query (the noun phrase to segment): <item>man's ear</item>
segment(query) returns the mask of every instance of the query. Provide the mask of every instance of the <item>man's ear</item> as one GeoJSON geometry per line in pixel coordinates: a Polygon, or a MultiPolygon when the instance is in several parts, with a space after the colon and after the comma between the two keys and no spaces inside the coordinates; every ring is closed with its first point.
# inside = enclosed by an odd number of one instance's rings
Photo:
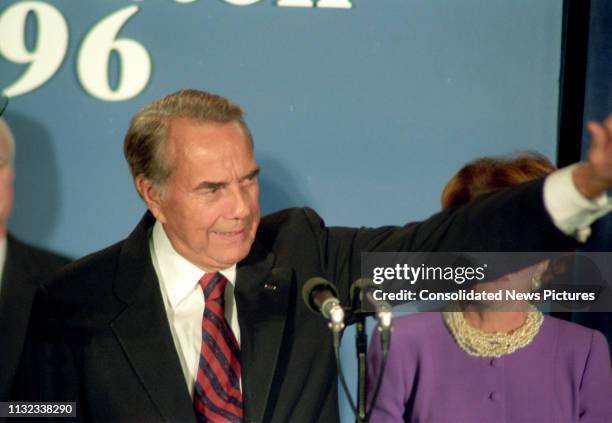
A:
{"type": "Polygon", "coordinates": [[[136,176],[135,183],[136,188],[146,204],[148,208],[157,220],[161,223],[165,223],[166,219],[163,211],[161,190],[158,186],[154,184],[143,175],[136,176]]]}

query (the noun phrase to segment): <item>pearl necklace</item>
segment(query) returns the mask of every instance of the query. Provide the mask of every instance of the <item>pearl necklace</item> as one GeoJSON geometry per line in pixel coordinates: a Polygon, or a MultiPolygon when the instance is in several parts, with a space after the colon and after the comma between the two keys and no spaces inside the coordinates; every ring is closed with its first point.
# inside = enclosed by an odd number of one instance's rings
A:
{"type": "Polygon", "coordinates": [[[458,306],[443,312],[443,318],[447,326],[455,340],[461,349],[470,355],[478,357],[500,357],[511,353],[530,344],[537,334],[543,322],[544,318],[543,314],[536,308],[531,305],[531,310],[527,314],[527,319],[521,326],[509,332],[499,332],[489,333],[478,330],[469,325],[465,319],[463,312],[458,311],[458,306]]]}

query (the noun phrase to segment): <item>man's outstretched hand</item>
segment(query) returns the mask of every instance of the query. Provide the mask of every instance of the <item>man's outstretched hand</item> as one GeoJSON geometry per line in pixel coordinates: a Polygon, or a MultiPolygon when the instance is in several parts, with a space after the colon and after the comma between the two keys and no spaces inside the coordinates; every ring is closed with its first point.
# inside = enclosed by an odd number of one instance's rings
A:
{"type": "Polygon", "coordinates": [[[592,199],[598,196],[612,187],[612,115],[609,115],[606,120],[601,123],[592,121],[588,123],[587,127],[592,139],[588,154],[588,161],[584,162],[574,170],[573,177],[574,184],[580,193],[587,198],[592,199]]]}

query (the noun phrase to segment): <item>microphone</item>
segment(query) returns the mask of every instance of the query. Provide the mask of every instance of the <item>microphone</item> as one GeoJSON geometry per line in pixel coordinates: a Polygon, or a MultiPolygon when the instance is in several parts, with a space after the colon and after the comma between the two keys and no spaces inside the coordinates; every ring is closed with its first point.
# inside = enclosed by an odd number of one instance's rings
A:
{"type": "Polygon", "coordinates": [[[351,287],[350,294],[351,298],[351,302],[354,312],[369,314],[373,313],[377,321],[377,329],[381,334],[381,341],[383,353],[386,354],[389,348],[392,327],[391,327],[393,316],[390,304],[386,301],[376,300],[373,295],[372,291],[375,286],[370,278],[360,278],[355,281],[351,287]]]}
{"type": "Polygon", "coordinates": [[[340,333],[344,328],[344,322],[345,314],[338,298],[338,293],[335,285],[331,282],[321,277],[313,277],[308,280],[303,287],[302,292],[303,299],[308,308],[315,313],[320,313],[323,317],[329,321],[329,326],[332,332],[340,333]]]}

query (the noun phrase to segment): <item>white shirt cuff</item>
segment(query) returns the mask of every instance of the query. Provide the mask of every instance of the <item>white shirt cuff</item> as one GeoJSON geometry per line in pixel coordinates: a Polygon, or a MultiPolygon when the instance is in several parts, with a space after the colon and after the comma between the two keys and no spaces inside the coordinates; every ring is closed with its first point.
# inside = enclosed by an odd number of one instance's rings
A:
{"type": "Polygon", "coordinates": [[[596,220],[612,210],[612,202],[605,192],[593,200],[585,198],[575,187],[572,176],[573,170],[579,164],[574,164],[551,173],[545,180],[543,189],[544,205],[552,220],[559,230],[581,242],[585,242],[591,233],[590,225],[596,220]]]}

